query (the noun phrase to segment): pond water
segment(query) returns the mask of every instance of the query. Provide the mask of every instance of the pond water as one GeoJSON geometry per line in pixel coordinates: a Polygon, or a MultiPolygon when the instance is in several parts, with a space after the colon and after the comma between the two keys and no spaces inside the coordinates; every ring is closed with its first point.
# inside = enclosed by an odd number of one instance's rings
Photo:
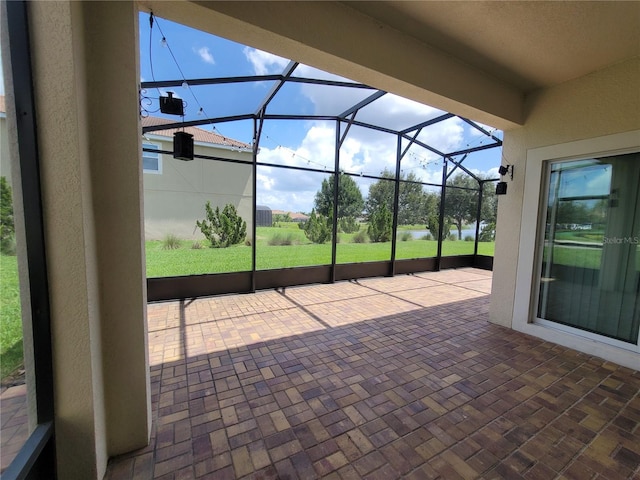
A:
{"type": "MultiPolygon", "coordinates": [[[[402,235],[403,233],[407,232],[411,233],[414,239],[420,239],[427,234],[430,233],[428,229],[422,230],[398,230],[398,235],[402,235]]],[[[462,241],[465,237],[470,236],[475,239],[475,227],[471,228],[462,228],[462,241]]],[[[457,230],[453,229],[452,228],[451,233],[457,236],[457,230]]]]}

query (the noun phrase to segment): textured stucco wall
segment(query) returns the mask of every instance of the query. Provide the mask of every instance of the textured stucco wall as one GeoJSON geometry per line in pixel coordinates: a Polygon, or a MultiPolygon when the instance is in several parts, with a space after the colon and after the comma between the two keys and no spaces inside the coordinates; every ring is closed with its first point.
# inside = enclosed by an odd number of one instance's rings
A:
{"type": "Polygon", "coordinates": [[[86,106],[92,200],[94,219],[93,228],[99,284],[100,319],[106,429],[107,455],[112,456],[146,445],[149,437],[151,420],[146,317],[146,286],[144,270],[144,243],[142,213],[142,184],[138,81],[140,77],[138,63],[138,11],[134,2],[83,2],[83,29],[85,33],[86,106]],[[117,141],[105,142],[103,132],[110,132],[117,141]]]}
{"type": "Polygon", "coordinates": [[[142,252],[141,177],[137,82],[139,78],[135,48],[137,44],[137,10],[130,2],[66,2],[34,2],[29,4],[32,44],[32,58],[40,154],[50,294],[55,392],[56,448],[60,478],[97,479],[103,477],[108,456],[147,444],[150,426],[150,402],[146,347],[144,271],[142,252]],[[111,131],[118,141],[105,143],[100,131],[111,131]],[[138,159],[129,162],[113,159],[138,159]]]}
{"type": "Polygon", "coordinates": [[[67,2],[35,2],[29,5],[35,97],[41,161],[41,170],[51,307],[57,446],[59,472],[62,478],[97,478],[107,461],[104,435],[95,432],[104,430],[105,416],[104,412],[100,339],[97,268],[95,260],[95,243],[91,226],[93,218],[88,162],[87,134],[82,130],[85,75],[81,63],[74,60],[83,56],[81,5],[67,2]]]}
{"type": "Polygon", "coordinates": [[[523,215],[523,199],[527,170],[527,153],[529,149],[561,144],[640,129],[640,59],[636,58],[543,91],[539,91],[529,96],[526,101],[528,116],[524,127],[504,132],[503,163],[515,164],[514,182],[509,182],[508,194],[499,198],[498,219],[490,318],[494,322],[511,328],[513,322],[517,266],[522,222],[537,223],[537,218],[523,215]]]}

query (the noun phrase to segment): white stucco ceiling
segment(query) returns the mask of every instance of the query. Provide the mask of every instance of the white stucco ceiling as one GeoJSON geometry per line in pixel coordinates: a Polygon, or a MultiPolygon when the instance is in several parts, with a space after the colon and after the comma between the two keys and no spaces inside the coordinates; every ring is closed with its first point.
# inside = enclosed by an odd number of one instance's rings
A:
{"type": "Polygon", "coordinates": [[[640,1],[552,1],[400,1],[358,1],[343,3],[349,7],[445,52],[526,92],[541,87],[551,86],[589,73],[640,54],[640,1]]]}

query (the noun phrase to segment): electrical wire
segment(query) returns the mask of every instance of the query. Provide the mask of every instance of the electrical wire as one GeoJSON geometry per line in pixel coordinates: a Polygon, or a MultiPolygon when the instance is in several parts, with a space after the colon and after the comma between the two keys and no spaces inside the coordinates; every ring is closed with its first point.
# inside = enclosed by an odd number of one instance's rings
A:
{"type": "MultiPolygon", "coordinates": [[[[187,81],[184,73],[180,66],[168,40],[161,27],[157,18],[151,12],[150,17],[150,24],[153,25],[153,20],[155,17],[155,22],[160,33],[162,35],[163,43],[167,48],[180,74],[183,81],[183,86],[186,86],[199,108],[198,113],[203,115],[208,118],[209,116],[197,97],[195,93],[187,81]]],[[[215,125],[211,124],[213,132],[217,130],[218,135],[225,137],[217,128],[215,125]]],[[[187,102],[183,100],[186,109],[187,102]]],[[[151,42],[151,32],[150,34],[150,44],[151,42]]],[[[153,69],[152,71],[152,78],[153,76],[153,69]]],[[[184,122],[184,115],[183,120],[184,122]]]]}

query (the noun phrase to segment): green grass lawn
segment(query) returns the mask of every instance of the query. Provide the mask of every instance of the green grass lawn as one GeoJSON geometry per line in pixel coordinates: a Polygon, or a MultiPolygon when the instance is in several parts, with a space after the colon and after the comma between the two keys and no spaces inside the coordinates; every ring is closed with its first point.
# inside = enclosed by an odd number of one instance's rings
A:
{"type": "MultiPolygon", "coordinates": [[[[155,277],[189,275],[211,273],[222,273],[251,270],[251,247],[243,245],[220,249],[209,248],[207,242],[201,242],[205,247],[201,249],[191,249],[192,241],[182,241],[181,248],[174,250],[163,250],[162,241],[147,241],[146,245],[147,265],[147,277],[155,277]]],[[[331,244],[311,244],[295,222],[279,222],[277,227],[256,227],[256,268],[260,270],[303,266],[326,265],[331,263],[331,244]]],[[[337,263],[352,263],[389,260],[391,253],[391,242],[372,243],[352,243],[355,234],[340,233],[336,249],[337,263]]],[[[413,239],[408,241],[397,241],[396,259],[428,258],[437,256],[437,241],[413,239]]],[[[443,256],[473,254],[474,243],[463,241],[446,241],[443,245],[443,256]]],[[[493,256],[494,242],[480,242],[479,247],[479,254],[493,256]]]]}
{"type": "Polygon", "coordinates": [[[17,257],[0,255],[0,378],[3,378],[22,364],[23,360],[23,353],[22,330],[20,299],[17,265],[17,257]]]}

